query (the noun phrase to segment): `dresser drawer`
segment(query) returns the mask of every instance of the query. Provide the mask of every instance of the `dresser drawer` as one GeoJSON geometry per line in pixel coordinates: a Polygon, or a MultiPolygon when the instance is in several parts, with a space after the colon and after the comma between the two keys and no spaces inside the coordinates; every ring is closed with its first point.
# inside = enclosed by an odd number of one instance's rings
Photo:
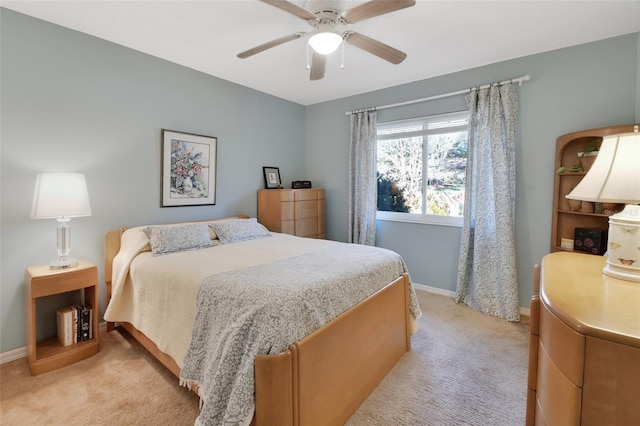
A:
{"type": "Polygon", "coordinates": [[[324,190],[318,189],[304,189],[300,190],[296,190],[292,191],[296,201],[315,200],[324,199],[324,190]]]}
{"type": "Polygon", "coordinates": [[[280,229],[279,231],[275,231],[273,232],[278,232],[286,234],[295,235],[295,222],[292,220],[287,220],[289,221],[284,221],[280,222],[280,229]]]}
{"type": "Polygon", "coordinates": [[[541,410],[540,405],[539,405],[536,400],[535,420],[535,426],[548,426],[548,424],[541,410]]]}
{"type": "Polygon", "coordinates": [[[585,344],[585,336],[575,331],[561,321],[542,303],[540,311],[539,336],[540,344],[545,350],[549,357],[561,372],[577,386],[582,387],[583,383],[583,375],[585,344]]]}
{"type": "Polygon", "coordinates": [[[313,218],[305,219],[295,221],[295,235],[303,237],[317,237],[319,233],[320,235],[318,223],[318,217],[313,218]]]}
{"type": "Polygon", "coordinates": [[[640,417],[640,348],[587,336],[583,393],[583,426],[614,425],[628,425],[637,424],[640,417]]]}
{"type": "Polygon", "coordinates": [[[294,202],[296,198],[295,197],[295,191],[289,190],[279,190],[278,192],[280,201],[287,202],[294,202]]]}
{"type": "Polygon", "coordinates": [[[536,425],[544,425],[542,424],[569,426],[580,425],[582,389],[574,384],[571,380],[564,375],[552,360],[541,343],[538,350],[537,403],[536,425]]]}
{"type": "Polygon", "coordinates": [[[296,220],[301,219],[314,218],[318,217],[318,206],[316,200],[309,200],[307,201],[298,201],[295,205],[295,212],[294,216],[296,220]]]}
{"type": "Polygon", "coordinates": [[[295,213],[295,209],[296,203],[292,202],[281,202],[280,205],[280,220],[285,221],[290,221],[294,220],[295,216],[294,211],[295,213]]]}

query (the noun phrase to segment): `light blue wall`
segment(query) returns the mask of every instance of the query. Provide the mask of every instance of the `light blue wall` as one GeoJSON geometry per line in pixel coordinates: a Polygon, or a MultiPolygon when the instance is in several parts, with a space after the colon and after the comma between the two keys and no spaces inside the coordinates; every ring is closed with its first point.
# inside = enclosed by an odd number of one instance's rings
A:
{"type": "MultiPolygon", "coordinates": [[[[0,353],[25,345],[23,276],[25,267],[47,263],[56,257],[56,220],[31,220],[30,213],[36,174],[43,171],[78,171],[86,174],[93,212],[91,217],[72,219],[72,254],[98,264],[103,283],[103,234],[107,229],[150,223],[161,223],[241,214],[256,215],[256,190],[263,187],[262,166],[279,166],[283,182],[304,178],[304,110],[302,106],[237,85],[92,37],[1,9],[1,157],[1,296],[0,353]],[[216,206],[160,208],[160,137],[163,128],[218,137],[217,201],[216,206]]],[[[104,309],[105,287],[100,283],[101,313],[104,309]]]]}
{"type": "MultiPolygon", "coordinates": [[[[557,136],[574,131],[605,126],[632,123],[635,119],[638,78],[638,34],[624,36],[512,60],[387,89],[306,107],[306,156],[308,177],[327,190],[328,238],[342,240],[347,237],[349,121],[346,111],[366,107],[389,104],[456,91],[473,86],[530,74],[533,79],[519,88],[519,121],[516,152],[517,164],[517,187],[516,230],[520,305],[528,308],[532,290],[532,268],[549,250],[550,242],[555,143],[557,136]]],[[[377,245],[398,251],[405,259],[414,282],[451,291],[455,290],[460,234],[459,228],[377,221],[377,245]]],[[[466,107],[462,96],[379,111],[379,121],[384,121],[459,110],[466,107]]]]}
{"type": "Polygon", "coordinates": [[[635,122],[640,124],[640,31],[637,34],[637,49],[636,60],[637,58],[636,69],[637,80],[636,89],[636,118],[635,122]]]}
{"type": "MultiPolygon", "coordinates": [[[[347,224],[348,144],[349,121],[344,111],[423,97],[530,73],[533,79],[520,88],[520,121],[517,152],[518,170],[517,245],[521,280],[520,305],[529,306],[531,268],[549,249],[555,138],[570,131],[634,121],[638,89],[638,35],[626,36],[519,59],[312,106],[304,107],[119,46],[0,8],[1,101],[0,216],[0,353],[24,346],[24,267],[45,263],[55,257],[55,221],[29,219],[35,176],[40,171],[77,171],[86,173],[94,213],[92,217],[72,219],[72,253],[98,264],[103,282],[102,239],[104,231],[115,227],[225,216],[241,213],[256,215],[256,190],[262,186],[262,165],[280,166],[283,183],[306,177],[327,190],[327,231],[330,239],[346,240],[347,224]],[[218,136],[218,166],[217,205],[207,207],[159,208],[161,128],[218,136]],[[616,60],[616,68],[603,65],[616,60]]],[[[403,254],[415,282],[451,290],[455,287],[460,228],[386,222],[379,222],[378,243],[403,254]]],[[[379,112],[381,120],[464,109],[462,96],[429,103],[379,112]]],[[[104,287],[101,283],[101,312],[104,308],[104,287]]]]}

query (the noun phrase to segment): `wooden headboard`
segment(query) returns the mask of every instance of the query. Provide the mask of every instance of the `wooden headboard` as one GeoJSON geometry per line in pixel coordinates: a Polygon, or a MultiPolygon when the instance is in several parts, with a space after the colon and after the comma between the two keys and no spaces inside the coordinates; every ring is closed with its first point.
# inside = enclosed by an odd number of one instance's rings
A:
{"type": "MultiPolygon", "coordinates": [[[[104,238],[104,281],[110,284],[112,279],[112,263],[114,258],[119,251],[122,233],[128,228],[122,228],[106,231],[104,238]]],[[[110,293],[106,299],[110,301],[110,293]]]]}

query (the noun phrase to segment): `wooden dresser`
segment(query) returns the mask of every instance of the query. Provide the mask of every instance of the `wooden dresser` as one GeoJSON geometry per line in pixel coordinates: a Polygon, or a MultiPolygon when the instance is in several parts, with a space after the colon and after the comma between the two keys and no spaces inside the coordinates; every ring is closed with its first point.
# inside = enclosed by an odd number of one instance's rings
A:
{"type": "Polygon", "coordinates": [[[605,257],[577,253],[559,252],[544,256],[541,268],[536,267],[534,278],[534,292],[531,303],[529,365],[527,407],[527,425],[636,425],[640,416],[640,283],[625,281],[602,275],[605,257]]]}
{"type": "Polygon", "coordinates": [[[309,189],[266,189],[258,191],[258,221],[271,231],[312,238],[325,238],[325,194],[323,189],[311,188],[309,189]]]}

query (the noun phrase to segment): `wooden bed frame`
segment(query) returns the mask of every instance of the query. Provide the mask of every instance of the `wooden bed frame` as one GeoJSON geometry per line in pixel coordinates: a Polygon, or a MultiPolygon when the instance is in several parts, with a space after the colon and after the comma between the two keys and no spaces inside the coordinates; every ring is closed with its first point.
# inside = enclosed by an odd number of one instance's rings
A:
{"type": "MultiPolygon", "coordinates": [[[[287,351],[276,355],[257,355],[255,362],[255,412],[252,425],[306,425],[310,424],[343,425],[391,369],[405,352],[410,350],[411,320],[409,306],[409,277],[405,274],[303,339],[290,345],[287,351]]],[[[180,367],[170,356],[160,351],[155,343],[129,323],[117,323],[123,328],[176,376],[180,376],[180,367]]],[[[125,228],[106,232],[104,243],[105,277],[108,304],[111,297],[112,262],[120,247],[120,240],[125,228]]],[[[115,324],[107,322],[107,331],[115,330],[115,324]]]]}

